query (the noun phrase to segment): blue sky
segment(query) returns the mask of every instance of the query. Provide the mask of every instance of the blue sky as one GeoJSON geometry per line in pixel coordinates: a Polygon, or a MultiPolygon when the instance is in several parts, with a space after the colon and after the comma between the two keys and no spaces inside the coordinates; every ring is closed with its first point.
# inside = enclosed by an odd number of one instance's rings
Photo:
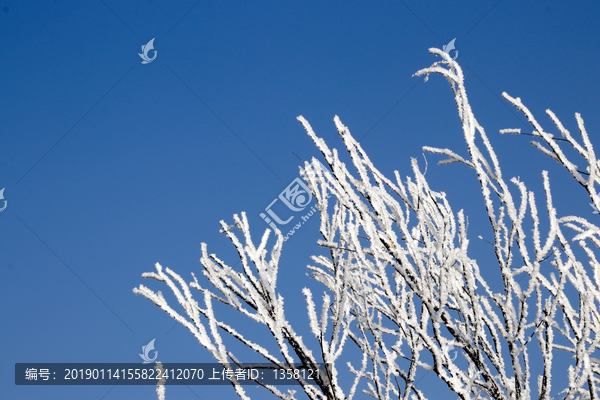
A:
{"type": "MultiPolygon", "coordinates": [[[[332,119],[336,114],[362,144],[377,167],[390,176],[396,168],[404,176],[410,173],[410,157],[417,157],[423,166],[422,145],[450,148],[463,155],[466,151],[452,94],[445,80],[435,75],[426,83],[411,74],[437,61],[426,49],[455,41],[472,107],[504,163],[506,176],[520,176],[530,188],[541,190],[541,169],[549,170],[559,214],[577,212],[594,219],[584,196],[572,179],[529,145],[526,137],[499,136],[498,129],[530,127],[500,96],[503,91],[522,99],[549,131],[556,131],[543,111],[550,107],[573,133],[577,132],[574,113],[580,111],[593,141],[600,127],[598,111],[600,48],[599,2],[486,0],[461,2],[365,1],[244,2],[240,1],[58,1],[40,2],[1,0],[0,5],[0,183],[8,207],[0,215],[1,318],[2,322],[0,378],[4,399],[154,399],[154,387],[27,387],[14,385],[15,362],[138,362],[141,347],[154,338],[162,362],[213,362],[189,333],[147,300],[131,291],[141,283],[165,292],[166,287],[140,278],[158,262],[179,272],[188,281],[192,270],[200,275],[200,242],[232,265],[237,261],[233,248],[219,230],[219,219],[231,222],[233,213],[247,212],[256,241],[268,226],[259,215],[298,174],[299,157],[305,160],[320,154],[295,117],[302,114],[330,147],[342,148],[332,119]],[[155,61],[141,65],[140,47],[154,37],[155,61]]],[[[446,191],[454,210],[467,209],[474,254],[482,264],[490,260],[489,245],[475,239],[480,235],[490,237],[474,173],[462,165],[436,166],[437,157],[429,155],[428,179],[433,190],[446,191]]],[[[305,275],[310,255],[317,252],[318,217],[312,218],[284,246],[278,287],[286,294],[286,308],[300,331],[307,322],[301,287],[313,285],[305,275]]],[[[229,387],[167,387],[168,399],[237,398],[229,387]]]]}

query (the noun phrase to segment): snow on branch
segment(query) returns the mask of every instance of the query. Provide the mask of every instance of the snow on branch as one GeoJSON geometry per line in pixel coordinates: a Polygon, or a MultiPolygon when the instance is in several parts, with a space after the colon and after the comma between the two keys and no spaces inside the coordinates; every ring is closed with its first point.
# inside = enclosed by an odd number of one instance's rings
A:
{"type": "MultiPolygon", "coordinates": [[[[422,150],[448,157],[439,164],[462,163],[474,170],[493,235],[493,250],[497,266],[482,275],[477,260],[470,258],[466,211],[454,211],[444,192],[433,190],[415,159],[411,161],[412,175],[402,178],[396,170],[394,180],[384,177],[337,115],[333,120],[353,166],[351,172],[336,149],[330,149],[301,115],[297,118],[326,160],[325,170],[315,158],[300,170],[316,200],[320,216],[320,245],[329,255],[312,256],[311,277],[323,286],[322,302],[307,288],[301,289],[307,304],[307,319],[294,322],[308,326],[319,347],[310,349],[285,317],[284,299],[277,285],[279,261],[283,245],[282,232],[275,231],[275,241],[267,252],[270,232],[267,228],[257,246],[252,239],[246,214],[235,215],[232,226],[221,221],[222,230],[236,249],[242,265],[235,270],[202,246],[203,276],[210,287],[201,286],[195,275],[189,285],[173,271],[156,264],[156,272],[141,275],[167,284],[185,314],[175,311],[161,294],[141,285],[133,291],[149,299],[184,326],[223,365],[240,363],[227,344],[235,339],[276,365],[284,366],[298,361],[309,368],[327,362],[326,375],[319,376],[315,387],[299,379],[301,387],[309,399],[350,400],[364,394],[379,399],[428,399],[428,391],[417,379],[418,372],[431,371],[461,400],[493,399],[504,400],[554,399],[559,393],[566,399],[598,399],[600,328],[600,267],[596,253],[600,245],[600,227],[579,216],[561,216],[555,207],[548,172],[542,171],[545,203],[541,212],[535,193],[517,178],[504,179],[499,159],[483,127],[477,122],[467,96],[463,71],[457,62],[438,48],[429,51],[443,60],[417,72],[415,76],[443,75],[454,95],[466,145],[464,157],[451,150],[425,146],[422,150]],[[279,354],[272,353],[218,317],[213,302],[222,303],[235,314],[262,325],[270,333],[279,354]],[[572,365],[561,364],[569,385],[560,393],[553,385],[553,377],[559,376],[554,358],[557,351],[573,354],[572,365]],[[349,345],[363,356],[353,362],[341,362],[349,345]],[[339,374],[345,372],[353,376],[351,387],[343,388],[339,374]],[[502,283],[500,291],[491,290],[490,278],[502,283]],[[191,288],[201,292],[202,303],[193,299],[191,288]]],[[[563,139],[546,132],[520,100],[503,94],[532,123],[534,136],[542,140],[533,144],[564,167],[589,195],[594,207],[600,210],[600,199],[596,192],[600,168],[581,116],[575,115],[583,143],[578,143],[551,111],[547,112],[563,139]],[[579,171],[560,148],[566,142],[587,162],[587,172],[579,171]]],[[[277,398],[294,400],[296,392],[263,386],[277,398]]],[[[239,397],[248,398],[241,386],[233,385],[239,397]]],[[[523,134],[519,129],[504,129],[500,133],[523,134]]]]}

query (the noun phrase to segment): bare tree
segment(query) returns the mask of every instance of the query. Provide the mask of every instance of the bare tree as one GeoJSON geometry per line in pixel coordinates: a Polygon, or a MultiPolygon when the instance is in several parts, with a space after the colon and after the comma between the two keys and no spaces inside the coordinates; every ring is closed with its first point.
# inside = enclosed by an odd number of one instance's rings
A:
{"type": "MultiPolygon", "coordinates": [[[[270,230],[266,230],[257,248],[251,237],[246,214],[234,215],[234,226],[243,233],[240,240],[223,220],[223,230],[236,248],[241,261],[240,272],[227,265],[202,244],[202,271],[212,288],[203,287],[196,278],[189,284],[173,271],[156,264],[156,271],[141,275],[168,284],[188,318],[175,311],[160,293],[142,285],[134,290],[156,304],[192,332],[197,339],[224,367],[240,363],[221,338],[224,333],[246,345],[270,362],[283,366],[296,362],[311,367],[324,362],[331,366],[314,387],[299,379],[301,387],[310,399],[354,399],[360,384],[364,392],[378,399],[427,399],[427,392],[416,384],[417,371],[431,370],[461,399],[552,399],[551,392],[566,399],[598,399],[599,361],[592,357],[599,347],[600,315],[598,311],[600,266],[595,255],[600,242],[600,228],[580,216],[559,216],[553,205],[549,174],[542,171],[548,230],[542,233],[535,195],[517,178],[510,179],[514,195],[503,176],[497,157],[483,128],[477,122],[467,99],[462,68],[446,53],[436,48],[429,51],[443,59],[414,75],[440,74],[447,79],[454,94],[469,154],[465,158],[448,149],[424,147],[426,151],[449,157],[439,164],[461,162],[475,170],[494,237],[493,245],[497,267],[495,273],[504,288],[495,293],[481,274],[477,261],[470,257],[465,212],[453,213],[445,193],[432,190],[414,158],[412,162],[414,178],[407,177],[404,183],[397,171],[394,182],[382,175],[336,115],[334,121],[359,176],[350,173],[334,148],[332,152],[302,116],[298,118],[323,155],[331,171],[317,168],[315,159],[301,170],[320,210],[322,239],[317,243],[328,250],[328,256],[312,256],[315,265],[308,267],[313,278],[326,287],[319,315],[311,290],[304,288],[310,327],[320,346],[310,350],[285,317],[283,296],[276,290],[278,266],[283,240],[279,230],[268,255],[267,246],[270,230]],[[261,323],[271,332],[280,354],[273,354],[214,315],[213,302],[221,302],[251,320],[261,323]],[[569,385],[562,390],[552,388],[553,359],[557,351],[573,353],[572,363],[564,367],[569,385]],[[357,346],[363,358],[342,367],[340,359],[347,346],[357,346]],[[354,382],[344,389],[338,379],[340,371],[351,374],[354,382]],[[192,297],[191,288],[202,293],[202,305],[192,297]],[[461,350],[462,357],[450,356],[450,347],[461,350]],[[531,238],[525,234],[525,225],[533,227],[531,238]],[[336,203],[329,207],[328,193],[336,203]]],[[[563,138],[557,138],[545,131],[521,101],[503,93],[504,98],[525,115],[533,127],[534,146],[560,164],[587,192],[595,208],[600,210],[600,199],[594,187],[600,179],[600,168],[580,114],[576,118],[583,144],[576,141],[551,111],[546,111],[563,138]],[[562,144],[575,150],[588,166],[583,172],[563,153],[562,144]]],[[[276,386],[263,385],[278,398],[294,399],[294,391],[281,392],[276,386]]],[[[248,398],[242,386],[233,385],[240,398],[248,398]]],[[[500,133],[521,133],[515,129],[506,129],[500,133]]]]}

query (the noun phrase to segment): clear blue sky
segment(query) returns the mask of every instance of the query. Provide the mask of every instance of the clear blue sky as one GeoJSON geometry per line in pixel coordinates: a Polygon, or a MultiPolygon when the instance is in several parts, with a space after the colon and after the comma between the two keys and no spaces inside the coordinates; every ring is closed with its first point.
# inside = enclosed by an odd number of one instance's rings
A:
{"type": "MultiPolygon", "coordinates": [[[[380,169],[390,176],[394,169],[410,174],[410,156],[424,165],[421,146],[447,147],[466,155],[453,96],[445,79],[435,75],[426,83],[411,74],[437,60],[426,50],[455,40],[473,110],[494,143],[508,176],[519,175],[532,189],[541,189],[541,169],[549,169],[560,216],[573,211],[594,218],[577,185],[520,137],[498,135],[499,128],[530,128],[500,96],[503,90],[523,100],[551,132],[556,131],[543,111],[550,107],[573,133],[577,132],[574,113],[580,111],[593,140],[599,131],[600,4],[596,2],[490,0],[461,2],[373,1],[244,2],[240,1],[26,1],[0,0],[0,184],[8,207],[0,215],[1,390],[3,399],[155,399],[154,387],[15,387],[14,364],[18,362],[140,362],[141,347],[154,338],[162,362],[213,362],[189,332],[148,301],[131,290],[141,283],[167,293],[167,287],[140,277],[158,262],[179,272],[188,281],[192,270],[200,274],[200,242],[232,265],[237,261],[232,247],[219,230],[218,220],[232,221],[232,214],[247,211],[256,241],[268,226],[259,215],[298,174],[299,157],[305,160],[320,154],[295,118],[303,114],[330,147],[343,147],[332,120],[338,114],[380,169]],[[154,37],[155,61],[141,65],[140,47],[154,37]]],[[[454,210],[468,209],[473,252],[484,268],[490,249],[476,235],[489,236],[474,173],[461,165],[438,167],[434,156],[428,156],[431,188],[447,192],[454,210]]],[[[317,252],[318,218],[314,217],[284,245],[280,268],[280,289],[286,294],[287,310],[301,332],[307,322],[301,287],[313,284],[304,276],[310,255],[317,252]]],[[[167,387],[167,399],[237,399],[230,387],[167,387]]]]}

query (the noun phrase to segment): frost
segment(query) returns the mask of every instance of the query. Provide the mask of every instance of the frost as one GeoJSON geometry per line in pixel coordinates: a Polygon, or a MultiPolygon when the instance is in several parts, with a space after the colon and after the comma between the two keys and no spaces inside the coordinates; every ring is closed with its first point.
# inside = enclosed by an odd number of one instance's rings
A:
{"type": "MultiPolygon", "coordinates": [[[[482,276],[477,261],[469,256],[468,221],[464,211],[454,212],[445,194],[430,187],[415,158],[411,161],[412,177],[389,179],[378,170],[338,116],[333,120],[352,162],[353,172],[340,160],[338,150],[329,148],[303,117],[297,117],[326,160],[325,169],[315,159],[301,170],[316,201],[321,217],[319,246],[328,249],[328,256],[312,256],[314,265],[307,266],[312,278],[323,285],[322,304],[304,287],[308,318],[295,323],[307,323],[320,346],[310,350],[286,317],[283,297],[277,287],[278,267],[283,244],[282,232],[275,231],[275,242],[268,246],[270,230],[266,230],[257,246],[252,239],[246,214],[234,215],[234,223],[220,225],[240,256],[241,266],[235,270],[202,246],[201,262],[207,289],[194,277],[189,284],[173,271],[156,263],[156,272],[142,274],[169,286],[185,315],[172,308],[161,293],[141,285],[133,291],[149,299],[188,329],[221,365],[240,364],[227,345],[234,338],[269,361],[283,367],[298,361],[309,368],[325,362],[331,365],[314,387],[299,379],[301,387],[310,400],[350,400],[362,393],[378,399],[427,399],[427,387],[418,386],[417,373],[423,370],[432,371],[461,400],[490,399],[553,399],[560,394],[565,399],[597,399],[600,340],[600,267],[596,253],[600,245],[600,228],[580,216],[559,216],[553,202],[549,173],[542,171],[544,205],[540,209],[534,193],[518,178],[504,179],[498,158],[484,130],[474,116],[466,94],[463,72],[458,63],[440,49],[429,49],[444,60],[417,72],[415,76],[443,75],[454,94],[466,144],[466,154],[428,146],[423,150],[448,157],[439,164],[462,163],[475,172],[493,236],[484,246],[492,245],[496,264],[485,273],[494,275],[503,288],[496,293],[482,276]],[[263,325],[272,337],[269,347],[253,342],[216,315],[214,303],[220,302],[242,317],[263,325]],[[555,351],[572,353],[573,363],[564,366],[569,386],[560,392],[552,387],[555,351]],[[340,358],[349,345],[361,352],[362,359],[342,365],[340,358]],[[341,387],[338,375],[343,372],[355,377],[350,387],[341,387]],[[201,292],[201,302],[193,298],[191,288],[201,292]],[[532,372],[533,359],[541,366],[539,374],[532,372]],[[278,348],[276,355],[265,348],[278,348]]],[[[580,114],[575,115],[582,143],[578,143],[552,112],[546,111],[562,139],[546,132],[522,102],[504,93],[503,97],[525,115],[533,128],[534,146],[561,165],[588,194],[595,210],[600,207],[596,186],[600,180],[600,167],[580,114]],[[564,143],[575,151],[587,166],[583,172],[562,152],[564,143]]],[[[295,399],[295,392],[264,385],[265,389],[280,399],[295,399]]],[[[240,398],[248,398],[241,385],[232,386],[240,398]]],[[[523,134],[517,129],[504,129],[500,133],[523,134]]]]}

